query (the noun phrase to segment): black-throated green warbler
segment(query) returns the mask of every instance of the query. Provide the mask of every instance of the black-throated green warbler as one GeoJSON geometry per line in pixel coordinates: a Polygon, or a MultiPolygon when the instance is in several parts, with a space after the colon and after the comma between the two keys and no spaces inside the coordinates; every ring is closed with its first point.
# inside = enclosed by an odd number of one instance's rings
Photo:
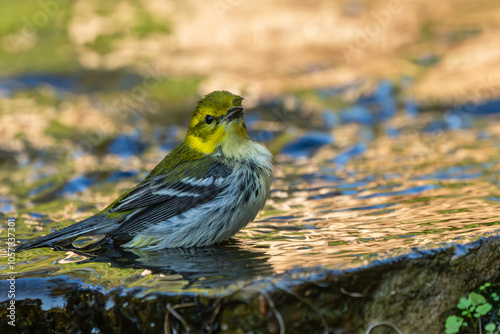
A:
{"type": "Polygon", "coordinates": [[[58,245],[63,246],[69,245],[78,237],[92,235],[106,235],[99,243],[114,240],[127,240],[125,247],[138,247],[154,250],[163,248],[205,246],[215,244],[235,234],[253,220],[264,205],[272,182],[272,156],[268,150],[249,139],[243,117],[242,98],[226,91],[214,91],[200,100],[193,114],[185,140],[161,161],[144,180],[121,196],[101,212],[89,218],[30,242],[20,245],[17,250],[58,245]]]}

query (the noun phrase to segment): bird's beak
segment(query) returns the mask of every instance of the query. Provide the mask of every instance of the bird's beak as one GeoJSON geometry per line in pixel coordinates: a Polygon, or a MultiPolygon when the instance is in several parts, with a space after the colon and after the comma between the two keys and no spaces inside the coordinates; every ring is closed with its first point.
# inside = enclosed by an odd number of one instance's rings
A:
{"type": "Polygon", "coordinates": [[[233,120],[242,116],[243,112],[243,108],[241,107],[234,107],[229,109],[225,117],[223,118],[229,122],[233,120]]]}

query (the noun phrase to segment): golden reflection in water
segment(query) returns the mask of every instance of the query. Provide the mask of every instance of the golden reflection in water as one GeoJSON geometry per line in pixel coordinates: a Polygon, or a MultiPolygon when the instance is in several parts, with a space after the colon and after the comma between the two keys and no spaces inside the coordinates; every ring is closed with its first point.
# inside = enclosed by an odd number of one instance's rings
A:
{"type": "MultiPolygon", "coordinates": [[[[142,286],[151,289],[201,289],[208,286],[213,288],[245,278],[249,280],[290,269],[296,266],[304,267],[322,265],[328,268],[345,268],[363,265],[375,260],[410,252],[412,248],[425,249],[440,247],[450,242],[466,243],[500,230],[499,205],[498,149],[496,143],[500,136],[499,126],[495,123],[485,124],[482,128],[457,131],[443,131],[432,135],[421,131],[427,119],[409,122],[401,115],[392,120],[402,128],[402,134],[396,138],[380,135],[366,145],[366,152],[342,165],[331,160],[352,143],[345,139],[347,132],[353,141],[364,127],[352,125],[334,130],[335,137],[340,138],[339,143],[323,147],[310,159],[296,159],[281,155],[276,155],[275,180],[270,198],[259,218],[235,236],[235,243],[204,250],[167,250],[150,254],[142,251],[95,254],[89,259],[85,256],[43,249],[32,250],[18,254],[18,270],[26,277],[41,275],[68,275],[107,286],[142,286]],[[480,131],[489,134],[480,140],[480,131]]],[[[142,178],[144,171],[134,176],[116,181],[94,185],[85,191],[67,196],[62,193],[49,192],[49,198],[37,204],[28,193],[17,192],[18,203],[27,202],[25,207],[18,210],[18,232],[22,239],[30,239],[74,222],[68,218],[81,219],[101,210],[120,193],[142,178]],[[32,216],[32,212],[46,216],[32,216]]],[[[122,170],[121,159],[102,159],[97,168],[103,172],[122,170]]],[[[145,153],[146,166],[161,159],[162,151],[145,153]]],[[[33,170],[13,170],[12,178],[18,179],[33,170]]]]}
{"type": "MultiPolygon", "coordinates": [[[[388,1],[317,1],[309,5],[299,1],[237,2],[225,12],[217,12],[212,3],[141,0],[142,7],[125,2],[72,1],[71,9],[60,11],[68,20],[51,20],[19,54],[2,35],[2,51],[21,58],[39,46],[52,50],[67,50],[75,62],[56,71],[69,74],[76,68],[106,76],[122,69],[147,77],[141,64],[152,64],[167,87],[147,93],[152,96],[139,103],[142,110],[153,100],[162,107],[153,122],[135,114],[124,117],[111,106],[124,95],[113,86],[111,90],[79,94],[41,83],[34,89],[5,86],[0,93],[0,157],[3,163],[0,178],[0,202],[6,215],[16,214],[19,241],[37,237],[99,212],[124,191],[142,179],[167,152],[159,147],[167,137],[170,144],[183,139],[185,128],[168,134],[165,125],[180,124],[190,115],[183,85],[167,85],[171,76],[201,78],[187,90],[194,95],[221,88],[245,92],[247,106],[255,106],[261,99],[299,90],[304,104],[301,108],[292,94],[284,98],[284,104],[300,111],[295,123],[321,121],[321,111],[332,106],[321,99],[313,87],[330,88],[362,80],[362,84],[345,92],[340,109],[374,87],[381,77],[397,80],[402,76],[414,78],[413,94],[421,106],[447,106],[490,99],[499,95],[499,33],[497,1],[403,1],[379,36],[346,56],[346,47],[352,46],[354,36],[374,21],[374,14],[387,9],[388,1]],[[131,135],[138,131],[140,139],[156,147],[125,158],[107,152],[109,143],[119,134],[131,135]],[[160,20],[166,30],[152,28],[146,35],[131,33],[143,17],[160,20]],[[71,192],[64,188],[78,176],[92,179],[88,188],[71,192]],[[48,46],[43,38],[61,30],[68,31],[61,43],[48,46]],[[132,171],[138,174],[111,181],[109,175],[117,171],[132,171]],[[437,64],[420,64],[429,55],[437,64]],[[167,94],[175,86],[181,97],[167,94]],[[52,24],[68,25],[55,28],[52,24]]],[[[298,267],[324,265],[330,268],[359,266],[379,258],[407,253],[414,247],[421,249],[437,247],[449,242],[465,243],[490,233],[498,233],[500,123],[486,117],[477,121],[476,128],[453,131],[422,132],[426,123],[446,117],[442,114],[422,113],[415,119],[400,115],[370,129],[356,124],[344,124],[332,131],[336,141],[319,149],[312,157],[294,159],[277,154],[274,189],[263,213],[235,237],[238,242],[218,248],[188,252],[169,250],[155,253],[137,252],[84,255],[78,253],[38,249],[17,254],[18,270],[25,278],[65,275],[108,287],[127,286],[147,286],[152,289],[181,289],[204,282],[213,285],[241,277],[252,279],[298,267]],[[367,142],[366,152],[342,165],[330,161],[343,150],[359,142],[367,142]],[[385,134],[389,127],[399,131],[397,138],[385,134]],[[226,272],[229,276],[217,277],[217,272],[226,272]]],[[[264,117],[253,123],[256,130],[276,131],[284,138],[297,137],[307,128],[264,117]]],[[[34,54],[38,61],[60,63],[62,53],[34,54]]],[[[18,74],[31,67],[19,60],[10,73],[18,74]]],[[[278,153],[283,142],[266,143],[278,153]]],[[[273,111],[265,109],[263,114],[269,116],[273,111]]]]}
{"type": "MultiPolygon", "coordinates": [[[[245,230],[249,243],[267,251],[271,255],[270,261],[278,272],[307,263],[331,267],[365,265],[374,259],[407,252],[413,247],[421,249],[431,248],[451,242],[465,243],[487,233],[497,233],[500,229],[498,175],[498,149],[492,140],[477,140],[477,129],[459,132],[443,132],[431,136],[410,131],[396,140],[388,140],[387,136],[375,140],[369,147],[363,158],[353,160],[340,170],[335,170],[335,163],[327,162],[337,154],[337,150],[325,149],[310,163],[297,167],[293,161],[286,162],[284,158],[277,167],[278,178],[274,185],[273,200],[262,217],[245,230]],[[322,181],[329,172],[331,176],[350,175],[339,181],[322,181]],[[334,193],[339,190],[346,193],[338,195],[334,193]],[[286,217],[282,221],[276,213],[286,217]],[[294,185],[290,185],[290,179],[294,179],[294,185]],[[415,147],[420,147],[416,154],[415,147]]],[[[492,128],[498,128],[493,122],[492,128]]]]}

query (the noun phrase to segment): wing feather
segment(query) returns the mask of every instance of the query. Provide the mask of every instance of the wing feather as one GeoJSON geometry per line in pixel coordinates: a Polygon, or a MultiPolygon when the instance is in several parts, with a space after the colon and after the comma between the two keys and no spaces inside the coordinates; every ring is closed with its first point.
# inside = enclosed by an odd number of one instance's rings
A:
{"type": "Polygon", "coordinates": [[[149,226],[165,221],[190,209],[208,202],[216,198],[228,185],[227,178],[232,172],[232,168],[208,156],[202,161],[192,165],[196,168],[189,168],[181,164],[166,173],[147,178],[108,209],[112,213],[145,208],[137,214],[130,214],[114,232],[107,236],[111,238],[126,235],[132,235],[149,226]],[[175,180],[170,175],[178,175],[175,180]]]}

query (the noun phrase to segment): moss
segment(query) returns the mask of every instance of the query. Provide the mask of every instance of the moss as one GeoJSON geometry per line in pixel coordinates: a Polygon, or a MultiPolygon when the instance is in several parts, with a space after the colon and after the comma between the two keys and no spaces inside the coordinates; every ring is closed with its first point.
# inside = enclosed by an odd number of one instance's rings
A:
{"type": "Polygon", "coordinates": [[[66,30],[60,28],[65,26],[69,18],[70,3],[55,2],[57,7],[42,7],[39,1],[32,0],[28,1],[16,2],[5,1],[0,3],[0,10],[2,17],[0,24],[0,35],[4,36],[4,40],[10,52],[0,52],[0,71],[10,73],[24,73],[45,71],[58,72],[79,68],[74,55],[67,46],[68,40],[66,30]]]}

